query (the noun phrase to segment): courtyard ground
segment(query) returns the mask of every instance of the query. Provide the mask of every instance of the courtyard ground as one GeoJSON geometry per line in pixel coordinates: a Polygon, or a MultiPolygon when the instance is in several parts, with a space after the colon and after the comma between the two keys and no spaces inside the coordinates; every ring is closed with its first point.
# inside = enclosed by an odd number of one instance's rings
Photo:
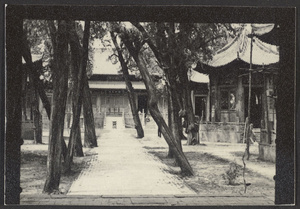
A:
{"type": "Polygon", "coordinates": [[[243,168],[241,159],[245,148],[244,144],[216,144],[205,142],[195,146],[186,146],[183,140],[183,149],[195,173],[194,177],[184,177],[180,175],[179,168],[174,165],[174,160],[167,158],[168,147],[163,138],[157,137],[156,130],[146,130],[144,139],[135,139],[135,130],[129,129],[115,131],[114,133],[108,130],[101,130],[98,140],[99,147],[91,149],[84,148],[85,156],[80,158],[74,157],[73,172],[67,175],[63,173],[60,186],[61,194],[54,194],[50,195],[42,194],[42,190],[46,174],[46,166],[47,144],[33,145],[29,140],[22,145],[21,186],[24,190],[21,194],[21,204],[60,205],[179,205],[270,205],[274,204],[274,191],[275,183],[273,179],[275,172],[275,164],[261,161],[257,159],[258,149],[255,144],[250,149],[252,154],[250,161],[246,161],[245,177],[242,176],[243,168]],[[239,175],[234,180],[234,184],[229,186],[226,172],[232,166],[239,175]],[[248,186],[245,194],[244,178],[248,186]]]}

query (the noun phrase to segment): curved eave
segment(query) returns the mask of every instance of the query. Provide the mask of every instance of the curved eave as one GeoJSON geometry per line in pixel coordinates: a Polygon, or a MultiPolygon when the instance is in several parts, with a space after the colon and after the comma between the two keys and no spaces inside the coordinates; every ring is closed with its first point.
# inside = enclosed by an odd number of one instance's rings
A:
{"type": "MultiPolygon", "coordinates": [[[[249,69],[249,63],[246,62],[240,59],[236,59],[231,62],[225,65],[218,67],[213,67],[203,63],[199,62],[194,70],[200,73],[208,74],[212,74],[211,73],[223,70],[231,70],[235,69],[239,70],[240,68],[241,72],[243,70],[249,69]]],[[[267,65],[252,65],[252,69],[267,69],[275,71],[277,70],[279,62],[267,65]]]]}

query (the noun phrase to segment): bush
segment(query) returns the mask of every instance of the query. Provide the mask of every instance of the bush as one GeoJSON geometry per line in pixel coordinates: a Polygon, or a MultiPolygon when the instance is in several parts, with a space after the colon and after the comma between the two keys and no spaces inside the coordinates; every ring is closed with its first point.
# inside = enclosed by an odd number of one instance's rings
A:
{"type": "Polygon", "coordinates": [[[224,180],[228,181],[228,184],[231,185],[236,185],[236,181],[239,176],[240,172],[240,170],[237,164],[232,162],[229,164],[229,168],[222,176],[224,180]]]}

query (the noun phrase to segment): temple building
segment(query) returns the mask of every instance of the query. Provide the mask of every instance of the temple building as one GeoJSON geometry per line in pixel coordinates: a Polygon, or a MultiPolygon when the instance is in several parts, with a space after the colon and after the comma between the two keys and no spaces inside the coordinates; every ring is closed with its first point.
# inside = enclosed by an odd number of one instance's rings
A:
{"type": "Polygon", "coordinates": [[[259,143],[260,154],[260,158],[275,161],[276,116],[276,110],[275,106],[276,98],[276,78],[279,60],[279,50],[277,46],[263,42],[259,39],[259,35],[269,32],[274,28],[274,24],[246,24],[242,26],[241,31],[234,40],[217,52],[209,62],[205,63],[199,63],[195,70],[202,73],[208,74],[210,79],[210,116],[206,122],[200,125],[200,139],[204,140],[230,142],[245,142],[244,126],[246,118],[250,115],[250,122],[253,126],[253,131],[259,143]]]}

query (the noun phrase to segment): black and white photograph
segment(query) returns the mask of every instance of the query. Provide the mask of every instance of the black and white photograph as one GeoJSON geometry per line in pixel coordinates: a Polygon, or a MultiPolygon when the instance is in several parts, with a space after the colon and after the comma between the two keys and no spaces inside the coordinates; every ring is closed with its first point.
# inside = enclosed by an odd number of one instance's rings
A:
{"type": "Polygon", "coordinates": [[[3,63],[1,67],[1,121],[4,139],[1,145],[3,149],[4,205],[73,206],[272,206],[282,205],[296,206],[296,158],[296,130],[296,34],[296,7],[236,7],[188,5],[48,5],[5,4],[3,63]]]}

